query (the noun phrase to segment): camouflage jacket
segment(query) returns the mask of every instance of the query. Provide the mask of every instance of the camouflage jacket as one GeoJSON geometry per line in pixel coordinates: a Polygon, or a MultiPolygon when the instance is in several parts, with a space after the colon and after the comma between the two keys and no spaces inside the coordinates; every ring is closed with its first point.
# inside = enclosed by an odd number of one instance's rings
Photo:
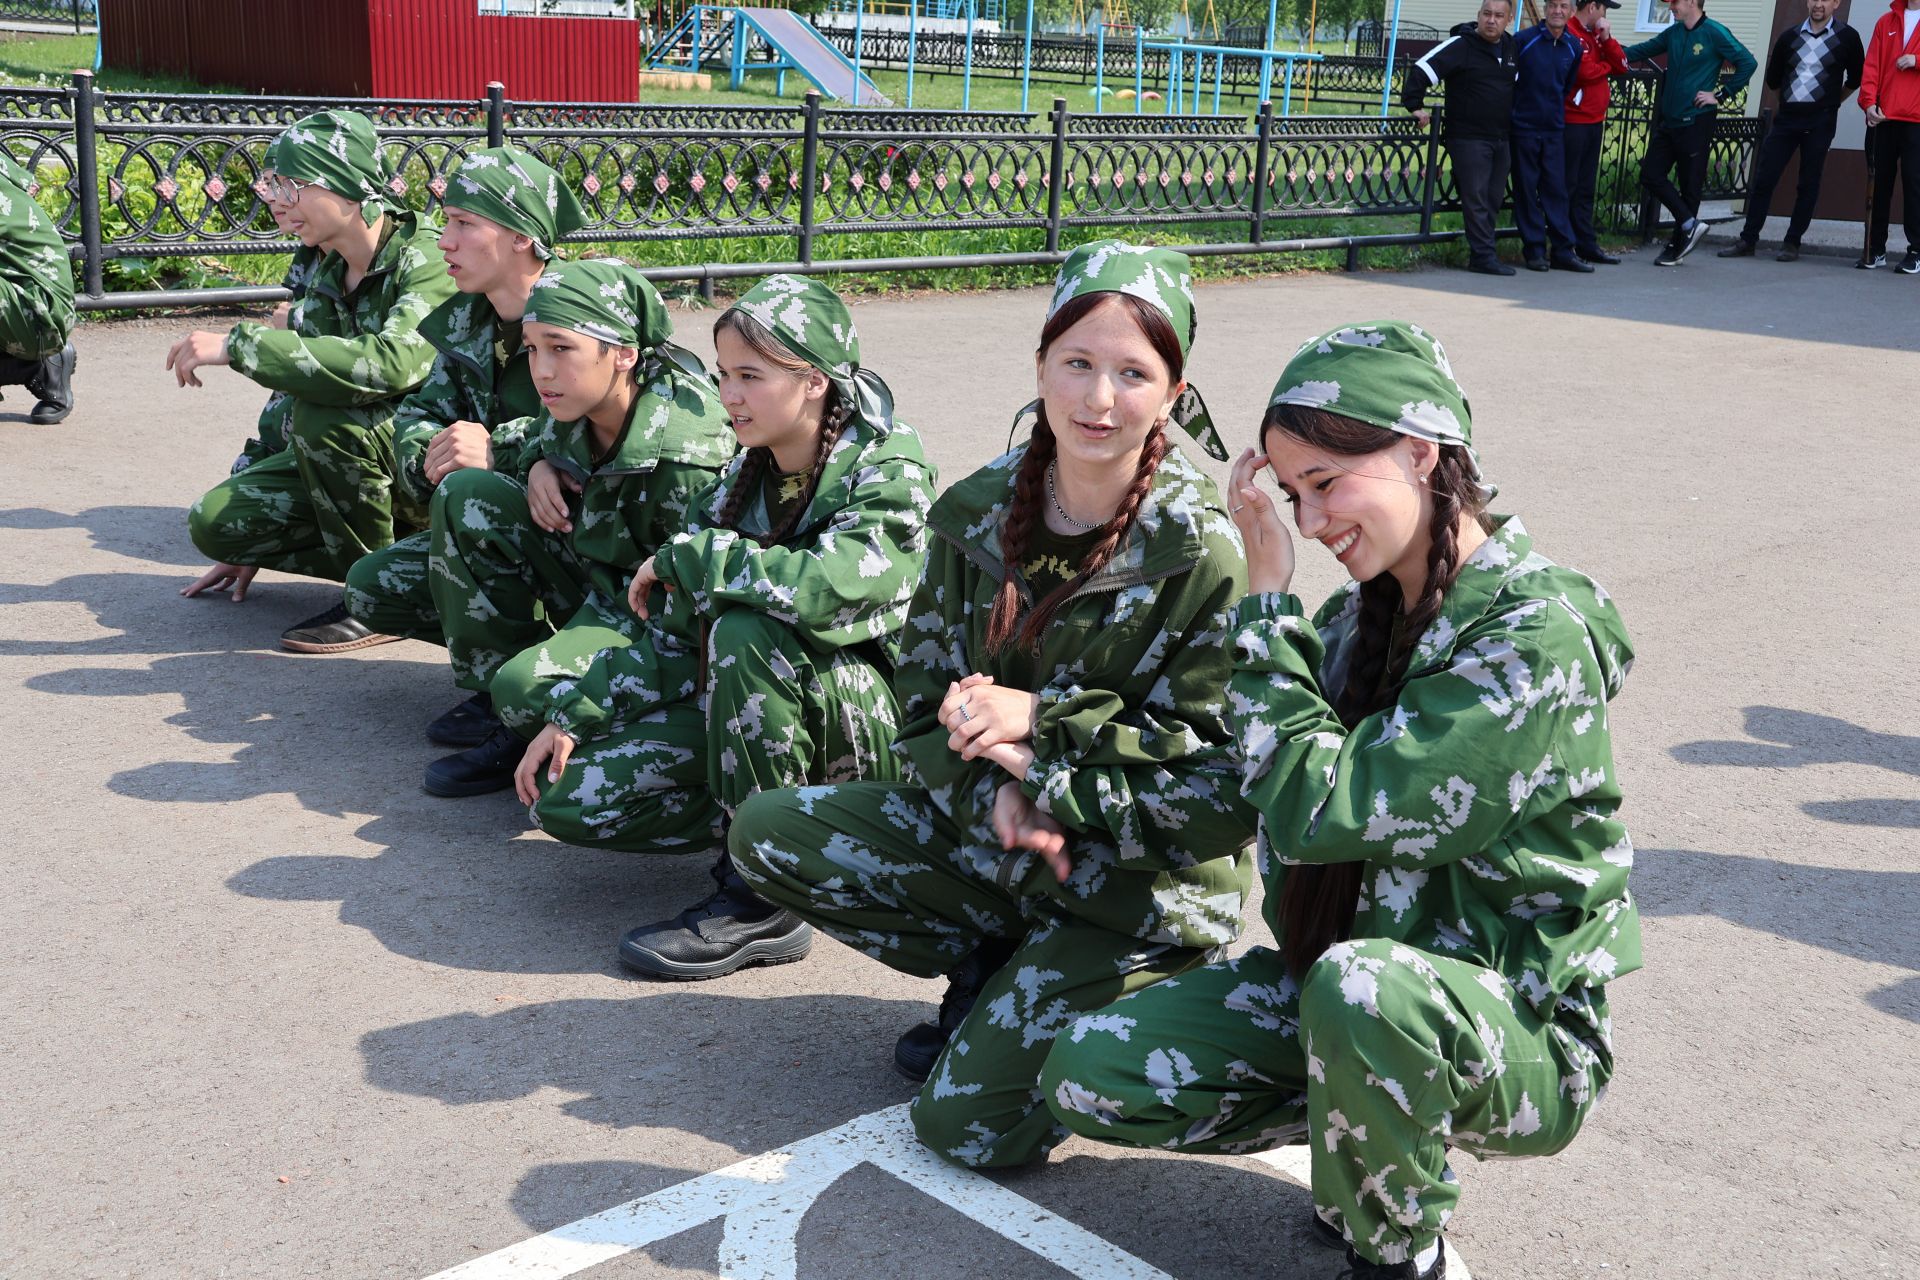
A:
{"type": "Polygon", "coordinates": [[[1252,870],[1245,851],[1256,817],[1240,797],[1226,709],[1227,627],[1245,585],[1245,555],[1212,481],[1173,447],[1162,461],[1122,551],[1059,610],[1036,655],[1016,646],[989,655],[985,639],[992,601],[1007,572],[999,552],[999,530],[1025,444],[953,486],[935,505],[928,519],[935,534],[922,581],[909,607],[895,682],[903,723],[894,745],[912,776],[963,832],[962,851],[980,876],[1025,895],[1058,899],[1071,914],[1146,940],[1200,946],[1220,945],[1237,937],[1252,870]],[[1008,775],[989,761],[965,761],[951,749],[936,714],[950,683],[976,671],[1042,698],[1032,740],[1036,758],[1022,784],[1039,806],[1067,828],[1074,871],[1063,885],[1032,852],[1003,852],[990,824],[994,794],[1008,775]]]}
{"type": "Polygon", "coordinates": [[[397,400],[424,380],[434,360],[434,349],[418,330],[426,315],[455,291],[437,243],[438,228],[410,213],[388,214],[391,223],[364,278],[350,296],[345,289],[346,261],[337,254],[299,253],[289,279],[298,292],[284,331],[256,321],[241,321],[229,333],[228,350],[230,366],[273,392],[259,420],[257,439],[248,443],[247,455],[253,462],[288,448],[286,430],[295,399],[329,407],[363,407],[397,400]]]}
{"type": "Polygon", "coordinates": [[[700,628],[729,606],[756,609],[788,625],[819,651],[865,645],[883,670],[891,670],[907,605],[916,587],[927,545],[926,516],[933,503],[935,477],[913,429],[899,422],[882,429],[856,418],[837,441],[806,511],[784,541],[764,548],[756,539],[770,528],[759,496],[742,509],[739,531],[716,524],[746,455],[741,455],[693,504],[685,527],[656,553],[656,568],[668,591],[656,623],[632,646],[602,652],[586,675],[550,692],[548,719],[582,740],[610,733],[672,698],[697,693],[700,628]]]}
{"type": "Polygon", "coordinates": [[[0,276],[10,287],[0,298],[0,349],[20,359],[35,360],[59,351],[67,342],[75,323],[75,294],[71,265],[66,246],[54,222],[30,193],[39,185],[33,176],[0,150],[0,276]]]}
{"type": "Polygon", "coordinates": [[[420,324],[419,333],[437,352],[426,380],[404,398],[395,412],[396,502],[423,513],[434,489],[423,472],[426,450],[437,432],[456,421],[477,422],[493,430],[494,469],[506,475],[524,472],[520,456],[528,424],[538,418],[542,408],[523,348],[509,353],[503,365],[494,350],[499,322],[496,310],[484,294],[456,294],[437,306],[420,324]]]}
{"type": "Polygon", "coordinates": [[[1348,730],[1333,712],[1327,692],[1343,685],[1358,608],[1357,586],[1336,594],[1308,624],[1295,597],[1281,592],[1246,598],[1235,621],[1232,711],[1244,753],[1244,790],[1262,814],[1258,847],[1269,921],[1274,924],[1288,864],[1366,862],[1353,936],[1394,939],[1494,969],[1508,978],[1545,1017],[1566,992],[1573,1006],[1589,1005],[1586,991],[1641,964],[1639,921],[1627,887],[1633,846],[1615,815],[1621,800],[1604,705],[1620,688],[1633,654],[1620,617],[1601,587],[1537,554],[1519,520],[1508,517],[1463,566],[1438,618],[1417,642],[1395,704],[1348,730]]]}

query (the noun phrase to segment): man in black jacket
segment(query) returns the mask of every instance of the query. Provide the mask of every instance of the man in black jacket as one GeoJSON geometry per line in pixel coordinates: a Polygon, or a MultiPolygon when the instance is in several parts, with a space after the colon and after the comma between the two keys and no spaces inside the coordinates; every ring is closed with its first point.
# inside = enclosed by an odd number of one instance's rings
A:
{"type": "Polygon", "coordinates": [[[1498,260],[1495,244],[1495,220],[1506,195],[1510,158],[1510,136],[1516,62],[1515,41],[1506,31],[1512,15],[1511,0],[1482,0],[1475,23],[1455,26],[1449,38],[1417,61],[1407,74],[1401,103],[1426,127],[1432,118],[1425,106],[1425,92],[1445,80],[1444,136],[1463,210],[1471,256],[1469,270],[1508,277],[1515,271],[1498,260]]]}
{"type": "Polygon", "coordinates": [[[1835,133],[1839,108],[1860,86],[1864,61],[1862,41],[1852,26],[1835,20],[1840,0],[1807,0],[1808,19],[1778,35],[1765,67],[1765,84],[1779,95],[1779,107],[1773,125],[1760,146],[1759,168],[1750,188],[1745,224],[1736,243],[1718,254],[1724,258],[1753,256],[1774,190],[1795,151],[1801,155],[1797,195],[1778,262],[1797,260],[1802,236],[1812,219],[1826,158],[1835,133]]]}

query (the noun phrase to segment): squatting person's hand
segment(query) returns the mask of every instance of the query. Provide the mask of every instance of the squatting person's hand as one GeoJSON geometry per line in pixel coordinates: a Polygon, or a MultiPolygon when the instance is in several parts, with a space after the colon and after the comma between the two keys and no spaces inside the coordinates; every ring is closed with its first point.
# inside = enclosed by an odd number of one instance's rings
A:
{"type": "Polygon", "coordinates": [[[1230,513],[1245,545],[1250,594],[1289,591],[1295,567],[1294,544],[1273,501],[1256,483],[1257,473],[1270,464],[1267,457],[1247,448],[1233,464],[1227,492],[1230,513]]]}
{"type": "Polygon", "coordinates": [[[990,677],[976,672],[951,685],[938,713],[939,721],[950,730],[949,747],[967,760],[977,759],[994,745],[1030,742],[1039,710],[1039,695],[995,685],[990,677]]]}
{"type": "Polygon", "coordinates": [[[219,592],[231,589],[233,603],[239,603],[245,600],[249,588],[259,570],[257,566],[240,566],[222,562],[213,565],[193,583],[179,590],[183,597],[194,598],[207,591],[219,592]]]}
{"type": "Polygon", "coordinates": [[[536,524],[547,532],[570,533],[572,529],[566,493],[579,494],[582,490],[581,484],[571,476],[561,472],[544,459],[532,465],[527,483],[530,513],[536,524]]]}
{"type": "Polygon", "coordinates": [[[428,484],[437,485],[447,475],[459,469],[491,470],[494,466],[490,431],[481,423],[463,420],[454,422],[436,433],[430,442],[423,460],[423,468],[428,484]]]}
{"type": "Polygon", "coordinates": [[[665,590],[672,590],[671,584],[662,583],[657,570],[656,557],[650,556],[637,567],[629,587],[627,597],[630,609],[641,619],[648,619],[650,615],[647,602],[650,591],[657,583],[665,590]]]}
{"type": "Polygon", "coordinates": [[[1064,829],[1058,822],[1040,811],[1035,803],[1025,794],[1016,780],[1002,785],[996,793],[992,822],[995,833],[1007,852],[1022,847],[1038,853],[1062,883],[1071,872],[1064,829]]]}
{"type": "Polygon", "coordinates": [[[530,807],[538,802],[540,794],[538,776],[544,764],[547,784],[552,784],[558,781],[578,744],[575,737],[549,722],[527,746],[514,774],[515,792],[520,801],[530,807]]]}
{"type": "Polygon", "coordinates": [[[167,353],[165,368],[175,373],[178,386],[203,387],[196,371],[203,366],[225,365],[229,363],[226,335],[207,331],[194,331],[173,343],[167,353]]]}

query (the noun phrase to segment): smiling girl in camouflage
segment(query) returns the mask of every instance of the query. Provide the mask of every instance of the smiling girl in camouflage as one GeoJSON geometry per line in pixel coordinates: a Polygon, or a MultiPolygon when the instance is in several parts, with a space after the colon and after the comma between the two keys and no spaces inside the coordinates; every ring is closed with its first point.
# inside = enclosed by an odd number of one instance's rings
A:
{"type": "Polygon", "coordinates": [[[1054,1113],[1075,1131],[1099,1140],[1180,1150],[1243,1153],[1307,1140],[1318,1219],[1346,1237],[1350,1276],[1437,1279],[1446,1273],[1441,1236],[1459,1192],[1447,1169],[1447,1147],[1508,1156],[1553,1154],[1571,1142],[1614,1070],[1605,982],[1640,966],[1639,920],[1626,886],[1633,849],[1615,814],[1620,802],[1605,714],[1632,657],[1622,622],[1599,586],[1538,554],[1517,518],[1489,519],[1465,400],[1439,343],[1410,324],[1350,325],[1307,343],[1280,377],[1262,428],[1263,455],[1242,454],[1229,490],[1246,544],[1251,590],[1232,622],[1231,714],[1244,760],[1244,792],[1261,813],[1259,852],[1267,915],[1279,943],[1114,1003],[1058,1038],[1041,1080],[1054,1113]],[[1293,546],[1274,506],[1253,482],[1268,469],[1292,505],[1301,535],[1324,543],[1355,579],[1308,622],[1292,594],[1293,546]]]}
{"type": "Polygon", "coordinates": [[[582,676],[555,684],[545,701],[545,725],[520,762],[515,785],[539,827],[569,843],[637,852],[680,853],[720,848],[716,894],[673,919],[630,931],[618,950],[623,963],[639,972],[671,978],[712,978],[746,965],[800,959],[812,942],[807,924],[759,900],[733,872],[724,850],[728,818],[748,796],[762,789],[898,776],[889,747],[899,721],[891,681],[907,604],[919,577],[935,480],[914,430],[894,418],[891,391],[861,360],[853,321],[841,299],[820,283],[781,274],[749,290],[715,325],[719,396],[745,452],[691,505],[684,528],[639,567],[630,588],[630,604],[652,623],[630,647],[602,652],[582,676]]]}
{"type": "Polygon", "coordinates": [[[737,869],[761,894],[897,970],[951,981],[939,1021],[911,1029],[895,1047],[896,1065],[924,1084],[912,1112],[919,1137],[946,1157],[981,1167],[1037,1161],[1067,1133],[1046,1111],[1035,1084],[1050,1041],[1080,1013],[1195,966],[1239,934],[1253,816],[1239,799],[1225,714],[1226,622],[1245,585],[1239,540],[1211,482],[1174,447],[1169,427],[1186,428],[1225,456],[1182,372],[1195,326],[1186,257],[1109,241],[1077,249],[1064,266],[1035,362],[1040,396],[1031,440],[949,489],[928,517],[937,536],[908,615],[895,687],[904,720],[894,745],[911,779],[760,793],[739,810],[728,843],[737,869]]]}

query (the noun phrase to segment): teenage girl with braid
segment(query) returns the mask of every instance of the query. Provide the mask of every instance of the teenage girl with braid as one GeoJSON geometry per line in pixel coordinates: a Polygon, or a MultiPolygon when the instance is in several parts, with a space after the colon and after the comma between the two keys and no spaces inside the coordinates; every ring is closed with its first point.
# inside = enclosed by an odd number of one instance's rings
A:
{"type": "MultiPolygon", "coordinates": [[[[822,283],[775,275],[744,295],[715,325],[718,396],[745,451],[691,506],[685,526],[635,571],[627,601],[648,624],[636,644],[600,653],[584,674],[550,689],[543,727],[520,761],[514,785],[538,825],[566,843],[636,852],[697,853],[724,844],[730,814],[752,793],[767,788],[899,776],[888,746],[899,722],[891,682],[900,629],[924,556],[935,477],[911,428],[894,420],[891,393],[878,375],[860,367],[858,338],[843,302],[822,283]]],[[[712,978],[749,964],[798,960],[811,946],[808,925],[758,899],[733,872],[723,847],[714,870],[717,892],[672,920],[631,930],[620,943],[620,960],[635,971],[670,978],[712,978]]]]}
{"type": "Polygon", "coordinates": [[[945,492],[928,519],[936,537],[908,616],[895,685],[904,720],[893,748],[907,765],[908,780],[761,793],[741,808],[728,839],[736,867],[765,896],[898,971],[950,981],[937,1021],[910,1029],[894,1047],[897,1067],[924,1085],[912,1110],[919,1137],[943,1156],[979,1167],[1038,1161],[1065,1136],[1035,1089],[1049,1043],[1080,1013],[1195,966],[1240,933],[1253,815],[1240,799],[1225,712],[1226,620],[1245,587],[1239,540],[1211,482],[1174,446],[1173,431],[1187,429],[1225,456],[1182,372],[1195,327],[1186,257],[1108,241],[1078,249],[1064,264],[1036,359],[1039,396],[1031,439],[945,492]]]}
{"type": "Polygon", "coordinates": [[[1258,808],[1268,918],[1278,942],[1118,1002],[1057,1038],[1041,1082],[1054,1113],[1075,1131],[1104,1142],[1236,1154],[1309,1142],[1317,1226],[1346,1245],[1350,1277],[1438,1280],[1446,1274],[1442,1234],[1460,1192],[1447,1167],[1448,1147],[1501,1156],[1551,1155],[1571,1142],[1614,1071],[1605,983],[1640,966],[1639,920],[1627,887],[1633,847],[1615,814],[1621,801],[1604,704],[1618,692],[1632,653],[1621,619],[1599,586],[1537,553],[1517,518],[1488,518],[1468,407],[1439,343],[1410,324],[1350,325],[1307,343],[1282,373],[1261,430],[1264,453],[1239,458],[1228,490],[1247,549],[1251,591],[1232,620],[1231,714],[1243,761],[1243,792],[1258,808]],[[1274,504],[1254,484],[1262,470],[1278,484],[1302,536],[1324,544],[1355,579],[1308,622],[1292,594],[1293,545],[1274,504]]]}

